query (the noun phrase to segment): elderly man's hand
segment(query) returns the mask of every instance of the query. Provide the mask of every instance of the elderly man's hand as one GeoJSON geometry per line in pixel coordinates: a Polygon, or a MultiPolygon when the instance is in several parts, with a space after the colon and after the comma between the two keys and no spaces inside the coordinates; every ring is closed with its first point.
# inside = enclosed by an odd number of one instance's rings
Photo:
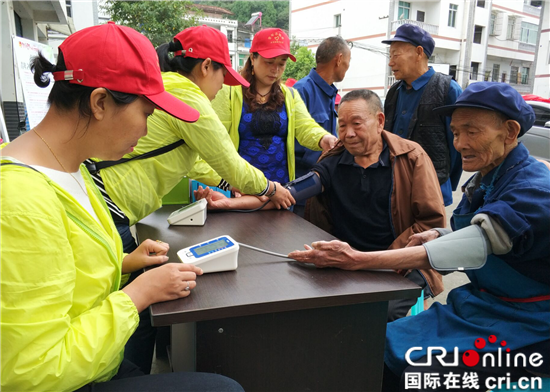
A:
{"type": "Polygon", "coordinates": [[[210,210],[224,209],[228,207],[228,200],[229,200],[226,196],[219,192],[214,191],[208,187],[204,188],[200,185],[197,190],[194,191],[194,195],[196,200],[207,199],[207,209],[210,210]]]}
{"type": "Polygon", "coordinates": [[[333,267],[348,270],[357,270],[359,267],[354,257],[357,251],[351,248],[349,244],[341,241],[334,240],[329,242],[325,241],[314,242],[311,246],[304,245],[306,251],[294,251],[288,254],[288,257],[304,263],[314,263],[318,268],[333,267]]]}
{"type": "Polygon", "coordinates": [[[338,141],[338,140],[335,136],[328,134],[327,134],[320,140],[319,145],[322,149],[325,152],[335,147],[338,141]]]}
{"type": "Polygon", "coordinates": [[[409,237],[409,241],[406,247],[417,246],[433,240],[438,238],[440,235],[439,231],[433,230],[429,230],[420,233],[414,234],[409,237]]]}

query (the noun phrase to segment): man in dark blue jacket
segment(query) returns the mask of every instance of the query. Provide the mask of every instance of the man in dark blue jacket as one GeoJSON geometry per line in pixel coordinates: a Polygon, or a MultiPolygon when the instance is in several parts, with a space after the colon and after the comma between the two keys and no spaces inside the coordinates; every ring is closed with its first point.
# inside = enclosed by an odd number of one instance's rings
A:
{"type": "MultiPolygon", "coordinates": [[[[346,41],[340,37],[331,37],[322,41],[316,52],[316,68],[311,69],[309,75],[296,82],[294,88],[299,92],[311,115],[319,125],[332,134],[337,137],[337,114],[335,110],[335,100],[338,90],[333,84],[343,80],[350,64],[351,52],[346,41]]],[[[296,165],[296,178],[308,174],[321,155],[321,151],[313,151],[302,146],[296,141],[295,147],[296,165]]],[[[294,208],[294,212],[303,217],[305,201],[301,201],[294,208]]]]}

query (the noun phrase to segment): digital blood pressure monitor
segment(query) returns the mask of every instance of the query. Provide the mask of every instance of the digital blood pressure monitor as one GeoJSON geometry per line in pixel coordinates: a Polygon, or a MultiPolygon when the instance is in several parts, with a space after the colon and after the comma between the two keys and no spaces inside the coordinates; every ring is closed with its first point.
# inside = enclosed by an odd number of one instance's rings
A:
{"type": "Polygon", "coordinates": [[[181,208],[171,213],[167,220],[170,225],[202,226],[204,225],[207,217],[207,208],[206,210],[207,203],[206,199],[202,199],[181,208]]]}
{"type": "Polygon", "coordinates": [[[238,263],[238,258],[239,244],[228,235],[224,235],[202,243],[197,244],[187,248],[182,249],[176,253],[180,260],[184,263],[196,265],[202,269],[204,273],[225,271],[229,271],[237,269],[238,263]]]}

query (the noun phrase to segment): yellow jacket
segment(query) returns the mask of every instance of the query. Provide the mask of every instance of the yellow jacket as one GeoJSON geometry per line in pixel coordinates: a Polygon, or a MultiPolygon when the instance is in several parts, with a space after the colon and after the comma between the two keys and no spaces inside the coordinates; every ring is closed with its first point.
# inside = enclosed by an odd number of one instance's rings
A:
{"type": "Polygon", "coordinates": [[[125,156],[127,158],[157,149],[183,139],[185,144],[167,153],[151,158],[129,162],[100,170],[106,189],[109,195],[128,217],[131,225],[150,214],[161,206],[163,196],[170,192],[192,168],[199,155],[227,181],[244,192],[253,194],[262,192],[268,183],[262,172],[256,169],[239,156],[213,109],[209,100],[196,84],[180,74],[171,72],[162,74],[165,90],[199,111],[201,116],[196,123],[185,123],[157,109],[148,121],[148,134],[141,139],[133,152],[125,156]]]}
{"type": "MultiPolygon", "coordinates": [[[[302,145],[312,150],[320,151],[319,143],[323,136],[330,134],[316,123],[309,113],[299,93],[286,86],[281,85],[285,98],[285,103],[288,120],[288,132],[286,146],[289,177],[291,181],[295,179],[295,138],[302,145]]],[[[242,113],[243,101],[242,86],[231,87],[225,85],[212,102],[213,107],[230,136],[236,150],[239,148],[239,125],[242,113]]],[[[196,179],[209,185],[217,185],[222,178],[233,185],[222,173],[209,168],[207,163],[198,161],[189,177],[196,179]]],[[[250,193],[245,190],[238,188],[245,193],[250,193]]]]}
{"type": "MultiPolygon", "coordinates": [[[[81,168],[92,206],[101,222],[100,224],[68,193],[45,175],[27,167],[2,165],[0,171],[1,188],[0,197],[2,210],[0,215],[1,241],[1,391],[72,391],[92,381],[107,381],[115,375],[122,360],[125,344],[139,323],[138,310],[129,297],[119,289],[121,281],[122,243],[104,201],[85,168],[81,168]]],[[[2,162],[12,162],[8,157],[2,157],[2,162]]]]}

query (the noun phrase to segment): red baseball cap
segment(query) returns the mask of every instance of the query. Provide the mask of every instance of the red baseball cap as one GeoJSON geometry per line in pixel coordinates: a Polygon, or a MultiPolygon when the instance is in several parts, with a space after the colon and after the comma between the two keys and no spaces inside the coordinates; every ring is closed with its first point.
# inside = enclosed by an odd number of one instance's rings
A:
{"type": "Polygon", "coordinates": [[[188,122],[196,122],[200,116],[199,112],[165,91],[157,55],[152,43],[143,35],[128,27],[117,25],[113,22],[83,29],[69,36],[58,48],[63,54],[67,71],[53,72],[54,80],[59,81],[67,80],[71,83],[92,87],[101,87],[128,94],[142,95],[148,99],[160,109],[181,120],[188,122]]]}
{"type": "Polygon", "coordinates": [[[258,53],[265,58],[273,58],[282,55],[288,55],[291,60],[295,62],[296,58],[290,53],[290,39],[284,31],[278,28],[269,28],[260,31],[254,35],[253,41],[250,49],[250,53],[258,53]]]}
{"type": "Polygon", "coordinates": [[[229,53],[227,37],[220,31],[205,25],[188,28],[180,32],[174,37],[174,41],[178,41],[182,46],[183,50],[175,52],[175,55],[179,55],[199,59],[204,59],[208,58],[221,64],[226,68],[227,72],[223,83],[230,86],[241,85],[249,88],[249,83],[238,73],[232,68],[229,53]]]}

